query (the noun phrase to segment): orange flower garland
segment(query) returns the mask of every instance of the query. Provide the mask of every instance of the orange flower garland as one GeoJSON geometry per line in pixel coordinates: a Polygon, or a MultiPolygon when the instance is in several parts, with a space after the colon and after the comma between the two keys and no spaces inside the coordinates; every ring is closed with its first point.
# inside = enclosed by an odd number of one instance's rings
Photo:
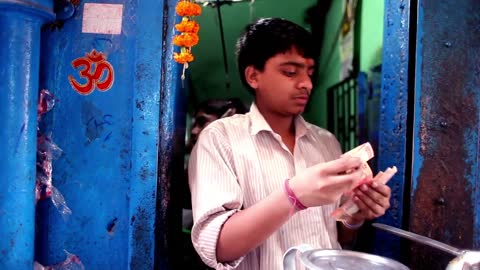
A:
{"type": "Polygon", "coordinates": [[[193,21],[189,21],[188,18],[183,18],[181,23],[175,25],[175,28],[180,32],[193,33],[197,34],[199,30],[199,25],[197,22],[193,21]]]}
{"type": "Polygon", "coordinates": [[[200,5],[196,4],[189,0],[180,0],[176,7],[176,11],[178,15],[183,17],[190,16],[199,16],[201,13],[201,9],[200,5]]]}
{"type": "Polygon", "coordinates": [[[198,44],[199,38],[197,34],[193,33],[186,33],[184,32],[179,35],[175,36],[173,41],[175,45],[182,47],[190,47],[194,46],[198,44]]]}
{"type": "Polygon", "coordinates": [[[173,37],[173,44],[180,47],[180,53],[174,51],[174,60],[179,63],[184,65],[182,76],[182,81],[185,77],[185,71],[188,67],[188,63],[193,61],[194,57],[191,51],[192,47],[198,44],[199,40],[198,32],[200,28],[199,24],[195,21],[193,21],[192,17],[200,15],[202,10],[200,5],[194,3],[193,0],[180,0],[177,4],[175,10],[178,15],[183,17],[181,22],[175,25],[176,30],[181,33],[173,37]]]}

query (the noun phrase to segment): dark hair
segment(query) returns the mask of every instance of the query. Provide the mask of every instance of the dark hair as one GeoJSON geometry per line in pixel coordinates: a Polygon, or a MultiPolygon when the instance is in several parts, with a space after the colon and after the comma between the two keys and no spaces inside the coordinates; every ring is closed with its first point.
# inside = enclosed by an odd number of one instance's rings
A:
{"type": "Polygon", "coordinates": [[[262,71],[267,60],[280,53],[285,53],[295,48],[303,57],[316,59],[318,51],[314,46],[313,38],[310,32],[298,25],[285,19],[277,18],[263,18],[254,23],[247,26],[238,40],[236,45],[237,63],[242,83],[246,86],[250,93],[255,94],[254,90],[250,87],[246,80],[244,72],[247,67],[252,65],[257,69],[262,71]]]}
{"type": "Polygon", "coordinates": [[[211,114],[215,115],[219,118],[226,113],[228,109],[233,108],[236,114],[243,114],[247,112],[246,108],[242,101],[238,98],[231,98],[229,99],[211,99],[201,102],[197,107],[195,114],[201,111],[207,114],[211,114]]]}

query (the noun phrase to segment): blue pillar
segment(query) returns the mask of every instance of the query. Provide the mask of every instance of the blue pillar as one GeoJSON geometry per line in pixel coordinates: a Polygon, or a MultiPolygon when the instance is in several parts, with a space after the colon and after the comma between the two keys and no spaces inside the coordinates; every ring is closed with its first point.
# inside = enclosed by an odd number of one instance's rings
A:
{"type": "Polygon", "coordinates": [[[0,0],[0,39],[3,43],[0,47],[0,58],[2,62],[0,69],[0,117],[1,121],[0,144],[0,175],[2,190],[0,194],[0,269],[33,269],[34,242],[34,208],[35,200],[34,196],[35,180],[37,112],[37,103],[40,50],[40,34],[42,23],[49,19],[53,19],[53,1],[43,0],[0,0]]]}
{"type": "MultiPolygon", "coordinates": [[[[411,32],[410,25],[413,5],[411,0],[386,0],[385,5],[383,58],[382,69],[382,89],[380,99],[378,165],[380,170],[394,165],[398,168],[398,172],[389,182],[392,191],[390,208],[385,215],[378,219],[378,222],[385,223],[397,227],[403,227],[405,215],[404,200],[405,188],[409,173],[408,157],[410,153],[407,140],[408,135],[408,119],[409,77],[410,54],[409,39],[411,32]]],[[[400,260],[401,243],[399,238],[385,232],[378,231],[376,236],[375,245],[375,253],[400,260]]]]}
{"type": "MultiPolygon", "coordinates": [[[[163,48],[162,63],[163,76],[162,77],[160,105],[160,124],[161,128],[159,136],[159,150],[158,171],[158,192],[162,195],[158,207],[156,227],[156,248],[155,265],[161,269],[182,269],[181,263],[183,251],[180,243],[181,215],[180,197],[186,194],[180,194],[181,181],[187,181],[179,176],[183,175],[186,114],[186,81],[183,85],[180,78],[183,66],[173,61],[173,52],[180,50],[171,42],[166,42],[163,48]]],[[[172,27],[182,19],[175,12],[175,7],[179,0],[167,0],[165,4],[164,15],[165,13],[165,39],[171,41],[178,32],[172,27]]]]}

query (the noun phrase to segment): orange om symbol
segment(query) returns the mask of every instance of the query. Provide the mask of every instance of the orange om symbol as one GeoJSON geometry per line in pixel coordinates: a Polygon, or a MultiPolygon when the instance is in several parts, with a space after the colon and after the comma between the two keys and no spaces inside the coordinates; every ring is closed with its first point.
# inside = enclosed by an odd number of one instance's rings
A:
{"type": "Polygon", "coordinates": [[[69,81],[73,88],[79,93],[83,95],[87,95],[92,93],[95,87],[100,91],[106,91],[112,87],[114,80],[114,71],[112,66],[106,59],[102,52],[98,53],[94,48],[90,53],[87,53],[85,57],[81,57],[76,59],[72,61],[72,66],[76,69],[82,67],[79,73],[80,77],[84,78],[88,81],[83,84],[80,83],[75,80],[72,75],[68,76],[69,81]],[[106,71],[106,77],[102,80],[101,79],[106,71]]]}

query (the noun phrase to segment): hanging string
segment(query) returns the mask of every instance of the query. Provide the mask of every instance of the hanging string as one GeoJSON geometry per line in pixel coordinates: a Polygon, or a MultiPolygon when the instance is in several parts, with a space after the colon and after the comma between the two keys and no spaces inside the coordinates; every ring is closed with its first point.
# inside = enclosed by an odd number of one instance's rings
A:
{"type": "Polygon", "coordinates": [[[250,21],[253,21],[254,19],[254,6],[255,0],[251,0],[249,4],[250,14],[250,21]]]}

